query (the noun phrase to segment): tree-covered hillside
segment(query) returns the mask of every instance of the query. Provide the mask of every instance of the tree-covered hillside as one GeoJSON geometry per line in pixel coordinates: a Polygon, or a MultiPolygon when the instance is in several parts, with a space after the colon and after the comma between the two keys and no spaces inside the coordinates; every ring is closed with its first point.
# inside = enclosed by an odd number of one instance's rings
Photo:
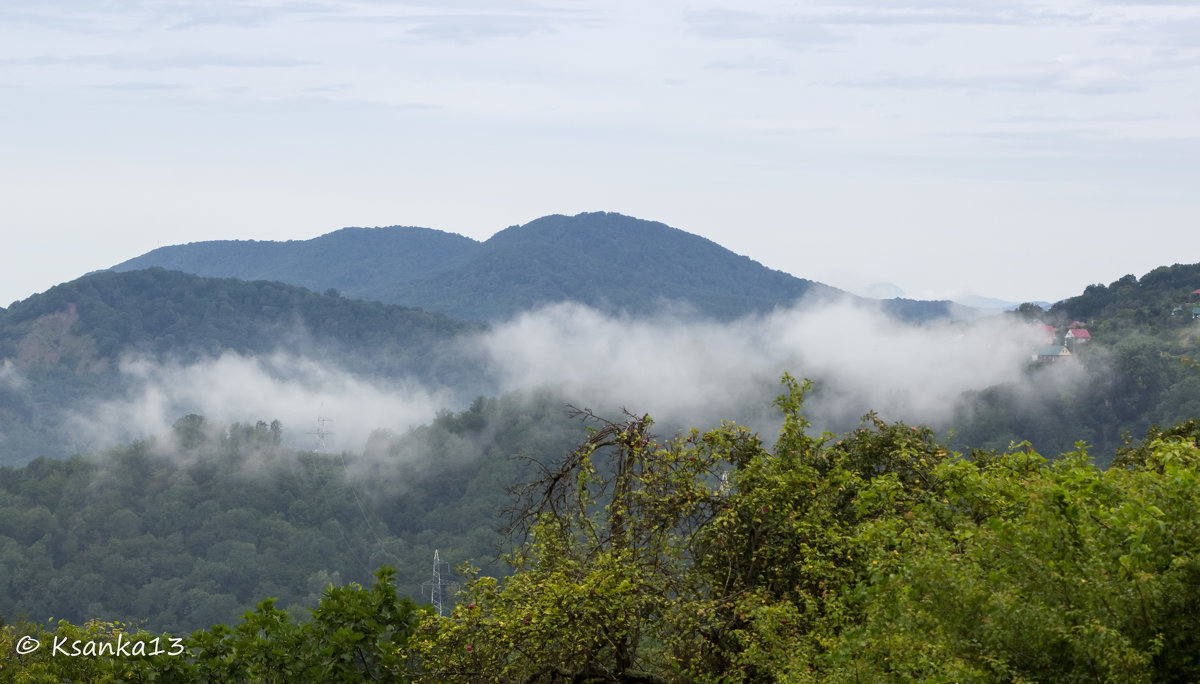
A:
{"type": "MultiPolygon", "coordinates": [[[[811,434],[803,412],[804,386],[784,376],[783,427],[774,446],[736,424],[660,439],[648,415],[599,422],[577,446],[526,475],[509,518],[512,573],[471,571],[455,605],[439,615],[398,599],[387,568],[364,586],[326,584],[310,620],[282,612],[269,596],[232,627],[220,623],[186,638],[145,632],[104,618],[81,625],[6,619],[0,632],[0,671],[37,681],[394,681],[552,684],[556,682],[723,683],[890,681],[1191,682],[1200,677],[1200,425],[1191,420],[1123,450],[1115,467],[1100,471],[1079,451],[1050,463],[1028,447],[960,456],[937,441],[929,429],[866,417],[859,428],[841,436],[811,434]],[[164,647],[157,655],[97,653],[121,640],[164,647]],[[55,658],[52,642],[94,654],[55,658]]],[[[203,567],[208,573],[242,574],[256,548],[251,539],[217,546],[203,567]]],[[[487,407],[442,419],[448,434],[475,424],[487,407]]],[[[249,501],[234,523],[255,517],[249,501]]],[[[117,518],[129,529],[134,522],[132,511],[117,518]]]]}
{"type": "Polygon", "coordinates": [[[540,305],[562,301],[580,302],[604,310],[646,314],[667,302],[684,303],[707,315],[730,318],[789,304],[805,295],[826,296],[837,294],[832,288],[765,267],[704,238],[662,224],[610,213],[589,213],[571,217],[555,215],[503,230],[482,244],[471,260],[452,270],[434,274],[415,283],[381,287],[374,292],[379,299],[445,311],[473,320],[497,320],[540,305]]]}
{"type": "Polygon", "coordinates": [[[777,400],[786,417],[778,440],[771,450],[749,431],[731,426],[659,442],[644,417],[608,425],[531,487],[521,509],[529,536],[512,557],[517,572],[500,580],[482,576],[471,583],[450,617],[426,617],[409,646],[420,655],[420,681],[468,681],[478,672],[504,682],[1058,681],[1193,681],[1200,673],[1200,530],[1196,513],[1200,503],[1200,432],[1193,421],[1125,452],[1120,467],[1100,472],[1079,452],[1051,464],[1031,450],[954,455],[926,429],[873,419],[842,437],[808,434],[801,386],[785,377],[789,390],[777,400]]]}
{"type": "Polygon", "coordinates": [[[312,338],[314,344],[342,350],[351,344],[366,343],[410,365],[446,338],[479,327],[441,315],[416,309],[341,298],[335,293],[318,294],[307,289],[276,282],[205,278],[157,268],[122,273],[100,272],[57,286],[13,305],[0,316],[0,358],[11,358],[22,369],[52,365],[68,359],[80,370],[106,366],[126,351],[187,356],[225,351],[260,352],[275,347],[285,335],[295,332],[312,338]]]}
{"type": "Polygon", "coordinates": [[[177,421],[172,434],[69,460],[38,459],[20,468],[0,467],[0,620],[62,618],[81,623],[92,618],[133,622],[154,631],[182,632],[232,620],[267,596],[276,598],[280,607],[314,606],[328,583],[367,582],[381,564],[394,566],[400,593],[419,600],[421,583],[429,578],[435,548],[444,560],[487,565],[497,558],[501,510],[508,504],[507,486],[532,476],[539,461],[564,452],[584,437],[584,429],[554,397],[542,395],[476,401],[469,410],[440,417],[428,425],[401,435],[377,434],[367,455],[313,453],[283,447],[281,437],[288,428],[276,422],[220,426],[192,414],[177,421]]]}
{"type": "Polygon", "coordinates": [[[453,385],[473,376],[474,370],[460,358],[451,358],[444,352],[448,339],[479,330],[480,326],[426,311],[345,298],[275,282],[204,278],[158,268],[124,273],[100,272],[57,286],[0,311],[0,463],[22,463],[41,455],[61,459],[77,448],[63,429],[64,414],[86,398],[120,396],[124,390],[117,363],[128,354],[184,363],[229,352],[253,354],[282,350],[336,360],[341,368],[382,377],[411,376],[453,385]]]}
{"type": "MultiPolygon", "coordinates": [[[[115,271],[136,267],[161,266],[204,275],[275,279],[320,290],[337,287],[344,295],[421,308],[475,321],[496,321],[544,304],[571,301],[613,312],[644,314],[658,311],[665,305],[684,306],[703,316],[728,319],[790,306],[803,297],[824,298],[847,295],[834,288],[773,270],[702,237],[658,223],[602,211],[571,216],[553,215],[501,231],[483,243],[422,228],[345,229],[304,243],[210,242],[160,248],[114,267],[115,271]]],[[[956,316],[952,303],[897,299],[881,302],[882,309],[900,320],[921,322],[956,316]]]]}
{"type": "Polygon", "coordinates": [[[338,289],[343,296],[362,298],[364,293],[384,282],[398,283],[413,281],[439,270],[450,268],[474,253],[480,243],[460,235],[426,228],[393,226],[381,228],[345,228],[308,240],[271,241],[237,240],[199,242],[162,247],[114,266],[111,270],[120,272],[158,267],[209,277],[279,281],[323,292],[330,288],[338,289]]]}
{"type": "MultiPolygon", "coordinates": [[[[376,432],[362,453],[323,454],[286,447],[288,427],[269,420],[219,425],[195,414],[181,417],[172,432],[94,454],[0,469],[0,671],[47,681],[261,680],[284,675],[292,681],[418,680],[729,682],[886,680],[979,681],[1195,681],[1200,675],[1200,545],[1196,511],[1200,509],[1200,322],[1190,317],[1200,266],[1174,266],[1099,286],[1045,310],[1026,305],[1012,316],[1062,345],[1068,329],[1093,333],[1056,361],[1029,361],[1024,379],[964,395],[948,444],[930,429],[868,417],[842,436],[811,434],[802,410],[805,389],[785,376],[780,437],[773,448],[734,423],[702,432],[655,436],[649,415],[595,423],[588,434],[552,394],[486,399],[401,434],[376,432]],[[192,635],[179,659],[72,659],[18,652],[21,637],[109,639],[131,631],[128,624],[192,635]],[[459,578],[466,590],[444,616],[419,615],[395,594],[420,599],[419,583],[429,578],[434,548],[445,560],[486,565],[459,578]],[[511,566],[487,565],[498,545],[510,552],[511,566]]],[[[319,352],[341,351],[365,372],[471,373],[459,364],[440,365],[446,339],[481,327],[413,309],[349,300],[274,283],[211,279],[151,270],[90,275],[0,312],[0,442],[7,450],[26,428],[30,443],[54,450],[55,414],[45,409],[68,397],[112,390],[113,360],[124,351],[188,358],[231,348],[255,354],[285,342],[319,352]]]]}
{"type": "Polygon", "coordinates": [[[1200,306],[1200,296],[1192,293],[1200,288],[1200,264],[1176,264],[1157,268],[1139,278],[1129,274],[1106,286],[1102,284],[1089,285],[1080,295],[1055,303],[1047,313],[1048,322],[1064,325],[1076,320],[1086,322],[1094,328],[1097,334],[1107,336],[1135,333],[1170,337],[1174,333],[1188,333],[1193,324],[1192,308],[1200,306]]]}
{"type": "Polygon", "coordinates": [[[956,431],[954,444],[1003,448],[1010,442],[1027,440],[1050,453],[1069,451],[1076,440],[1089,444],[1100,463],[1107,463],[1130,436],[1145,433],[1153,425],[1171,425],[1200,415],[1200,319],[1193,318],[1192,308],[1200,305],[1192,291],[1200,289],[1200,264],[1160,267],[1139,279],[1128,275],[1108,285],[1088,286],[1082,295],[1058,302],[1047,311],[1025,304],[1016,314],[1032,326],[1050,325],[1055,328],[1055,345],[1071,344],[1072,357],[1053,364],[1031,362],[1023,382],[1001,385],[968,394],[949,426],[956,431]],[[1065,341],[1065,334],[1074,327],[1089,330],[1090,340],[1078,343],[1065,341]]]}

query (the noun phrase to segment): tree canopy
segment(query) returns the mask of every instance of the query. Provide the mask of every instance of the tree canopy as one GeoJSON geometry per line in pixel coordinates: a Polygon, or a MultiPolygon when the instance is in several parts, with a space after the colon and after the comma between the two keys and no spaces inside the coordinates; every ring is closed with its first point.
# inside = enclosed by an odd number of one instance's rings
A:
{"type": "Polygon", "coordinates": [[[1192,681],[1200,674],[1196,609],[1200,594],[1200,488],[1196,488],[1200,455],[1194,440],[1152,435],[1126,466],[1097,471],[1082,450],[1050,463],[1024,444],[1009,453],[975,452],[968,459],[946,451],[927,429],[883,422],[872,416],[843,438],[808,435],[801,409],[803,386],[785,378],[788,391],[777,400],[786,420],[774,450],[734,424],[661,443],[648,435],[644,417],[605,426],[537,485],[521,510],[533,522],[529,538],[511,556],[516,572],[504,580],[476,577],[449,617],[427,616],[412,641],[428,681],[589,682],[930,680],[945,681],[1192,681]],[[608,447],[607,466],[596,465],[599,447],[608,447]]]}
{"type": "Polygon", "coordinates": [[[61,680],[85,671],[92,681],[149,681],[184,677],[190,681],[667,682],[945,681],[1195,681],[1200,675],[1200,435],[1193,419],[1124,448],[1113,467],[1096,469],[1083,446],[1051,462],[1023,443],[1006,450],[954,454],[927,428],[883,421],[872,414],[845,435],[812,434],[802,409],[807,385],[785,376],[780,434],[773,447],[735,423],[658,439],[649,416],[630,414],[617,421],[597,420],[588,439],[556,461],[540,461],[527,485],[515,488],[509,528],[511,573],[495,577],[464,567],[468,581],[448,615],[421,612],[396,596],[390,571],[382,571],[371,588],[327,586],[309,621],[299,622],[266,599],[233,628],[218,624],[183,639],[186,652],[177,657],[67,659],[16,651],[23,636],[84,633],[102,641],[130,628],[112,623],[60,624],[51,630],[20,621],[4,626],[0,667],[32,681],[61,680]]]}

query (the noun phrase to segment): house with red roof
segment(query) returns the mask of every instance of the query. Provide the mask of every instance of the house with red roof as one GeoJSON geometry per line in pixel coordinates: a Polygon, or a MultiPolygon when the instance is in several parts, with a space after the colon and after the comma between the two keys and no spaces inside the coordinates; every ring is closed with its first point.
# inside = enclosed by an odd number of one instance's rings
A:
{"type": "Polygon", "coordinates": [[[1071,350],[1076,350],[1079,345],[1088,343],[1091,339],[1090,332],[1085,328],[1073,328],[1067,331],[1064,337],[1064,345],[1068,346],[1071,350]]]}
{"type": "Polygon", "coordinates": [[[1085,328],[1073,328],[1068,330],[1064,339],[1079,342],[1086,342],[1091,340],[1090,332],[1085,328]]]}

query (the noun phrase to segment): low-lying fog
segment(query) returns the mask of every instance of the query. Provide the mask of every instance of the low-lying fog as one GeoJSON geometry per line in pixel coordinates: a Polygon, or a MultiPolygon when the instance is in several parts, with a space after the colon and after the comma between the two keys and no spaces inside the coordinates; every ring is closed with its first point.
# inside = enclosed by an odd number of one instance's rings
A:
{"type": "Polygon", "coordinates": [[[679,313],[639,319],[609,316],[580,305],[559,304],[522,314],[479,335],[457,341],[456,354],[484,371],[474,387],[433,387],[403,378],[367,378],[343,370],[336,359],[312,359],[282,350],[253,358],[230,353],[192,364],[160,363],[144,358],[125,358],[120,367],[133,389],[128,396],[98,402],[73,415],[72,426],[90,445],[105,446],[134,437],[164,433],[178,417],[195,412],[217,423],[281,420],[288,445],[310,449],[319,416],[331,419],[328,449],[361,451],[370,432],[383,427],[397,433],[431,420],[439,410],[462,410],[475,394],[553,388],[567,402],[616,415],[620,408],[653,415],[661,427],[707,426],[728,418],[770,434],[777,422],[770,401],[781,391],[778,382],[784,372],[819,383],[807,407],[815,426],[843,429],[870,409],[887,419],[937,425],[949,417],[963,392],[1021,380],[1033,349],[1042,343],[1032,328],[1013,317],[997,316],[970,322],[915,326],[897,322],[870,308],[849,304],[820,304],[727,322],[701,321],[679,313]]]}

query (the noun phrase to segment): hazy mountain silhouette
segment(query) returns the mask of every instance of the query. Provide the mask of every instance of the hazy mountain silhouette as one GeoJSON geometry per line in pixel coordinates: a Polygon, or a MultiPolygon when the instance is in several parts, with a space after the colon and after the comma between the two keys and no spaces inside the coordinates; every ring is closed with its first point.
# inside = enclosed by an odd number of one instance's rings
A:
{"type": "Polygon", "coordinates": [[[396,283],[409,282],[453,266],[476,251],[480,243],[460,235],[426,228],[397,226],[385,228],[345,228],[308,240],[273,241],[237,240],[196,242],[159,248],[115,266],[110,270],[126,271],[157,267],[211,277],[279,281],[320,291],[334,288],[349,296],[360,296],[364,290],[378,287],[381,282],[396,283]]]}
{"type": "MultiPolygon", "coordinates": [[[[666,305],[687,307],[699,314],[725,319],[790,305],[800,298],[845,296],[840,290],[763,266],[714,242],[664,224],[601,211],[569,216],[554,215],[502,230],[483,243],[453,234],[422,228],[348,228],[308,241],[268,242],[220,241],[164,247],[112,267],[118,271],[157,266],[201,275],[253,279],[274,279],[320,291],[336,287],[343,295],[442,312],[455,317],[479,321],[498,320],[539,305],[564,301],[581,302],[607,311],[640,314],[654,312],[666,305]]],[[[925,320],[950,315],[949,303],[891,299],[882,304],[885,311],[908,320],[925,320]]]]}

